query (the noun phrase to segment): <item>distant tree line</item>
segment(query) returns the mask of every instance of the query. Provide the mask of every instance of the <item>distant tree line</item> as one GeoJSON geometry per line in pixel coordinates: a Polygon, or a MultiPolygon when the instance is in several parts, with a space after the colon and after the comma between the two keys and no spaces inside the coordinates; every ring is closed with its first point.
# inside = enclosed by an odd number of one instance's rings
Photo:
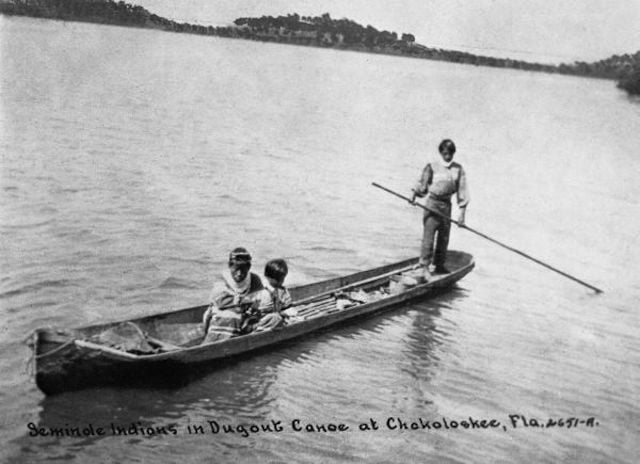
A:
{"type": "Polygon", "coordinates": [[[635,95],[640,95],[640,63],[636,59],[636,63],[627,74],[621,77],[618,81],[618,87],[625,90],[630,94],[635,95]]]}
{"type": "Polygon", "coordinates": [[[146,27],[150,13],[142,7],[129,4],[122,1],[116,2],[109,0],[0,0],[0,13],[66,20],[76,20],[112,24],[146,27]]]}
{"type": "Polygon", "coordinates": [[[634,67],[640,66],[640,51],[633,54],[614,55],[606,59],[591,63],[581,62],[577,62],[571,65],[563,64],[558,66],[561,72],[568,70],[570,73],[590,77],[596,77],[614,79],[621,79],[629,75],[634,67]]]}
{"type": "Polygon", "coordinates": [[[594,63],[578,62],[556,66],[510,59],[482,56],[460,51],[431,48],[415,43],[415,35],[384,30],[380,31],[371,25],[363,26],[349,19],[334,19],[327,13],[317,17],[301,16],[295,13],[284,16],[263,16],[259,18],[237,18],[232,25],[225,27],[206,26],[175,22],[151,13],[142,7],[129,4],[123,1],[103,0],[0,0],[0,13],[57,19],[83,21],[160,29],[168,31],[277,42],[363,51],[477,65],[603,78],[618,80],[618,86],[630,93],[640,94],[640,50],[634,54],[616,55],[594,63]]]}

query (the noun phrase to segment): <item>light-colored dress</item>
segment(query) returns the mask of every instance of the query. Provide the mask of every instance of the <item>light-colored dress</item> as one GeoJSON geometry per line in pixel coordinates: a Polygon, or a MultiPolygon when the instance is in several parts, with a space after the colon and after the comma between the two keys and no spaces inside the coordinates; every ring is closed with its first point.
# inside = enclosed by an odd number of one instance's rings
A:
{"type": "Polygon", "coordinates": [[[229,273],[224,272],[222,281],[215,284],[210,297],[210,305],[203,317],[203,324],[206,334],[203,343],[222,341],[242,334],[245,318],[244,311],[245,305],[257,307],[263,287],[261,280],[258,275],[250,273],[243,282],[237,283],[232,279],[229,273]],[[240,302],[244,306],[239,306],[240,302]]]}

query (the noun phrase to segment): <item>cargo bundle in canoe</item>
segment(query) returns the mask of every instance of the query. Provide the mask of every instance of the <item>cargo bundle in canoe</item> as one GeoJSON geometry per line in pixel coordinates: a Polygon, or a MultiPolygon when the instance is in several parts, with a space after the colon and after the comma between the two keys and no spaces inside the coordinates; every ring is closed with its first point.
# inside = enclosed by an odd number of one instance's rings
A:
{"type": "Polygon", "coordinates": [[[383,311],[404,302],[423,297],[449,287],[472,270],[474,263],[472,256],[463,252],[449,250],[446,263],[449,273],[435,276],[427,282],[421,282],[411,277],[418,258],[411,259],[342,277],[290,288],[294,303],[287,324],[277,329],[249,334],[214,343],[202,344],[203,334],[201,324],[206,305],[183,309],[130,320],[66,330],[40,329],[35,331],[33,341],[36,369],[36,384],[46,395],[95,386],[110,385],[133,386],[166,386],[186,383],[193,372],[221,365],[226,360],[350,320],[383,311]]]}

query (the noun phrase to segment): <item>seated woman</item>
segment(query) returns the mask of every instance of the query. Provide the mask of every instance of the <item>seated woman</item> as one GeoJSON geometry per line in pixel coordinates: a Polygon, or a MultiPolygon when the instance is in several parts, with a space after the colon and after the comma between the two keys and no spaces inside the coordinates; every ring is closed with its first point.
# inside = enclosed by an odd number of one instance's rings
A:
{"type": "Polygon", "coordinates": [[[268,330],[278,327],[284,324],[284,319],[281,312],[291,306],[292,299],[290,293],[284,286],[284,282],[288,272],[288,267],[285,261],[281,259],[273,259],[266,264],[264,272],[265,281],[263,290],[258,294],[259,310],[259,316],[254,323],[250,325],[249,331],[256,332],[268,330]]]}
{"type": "Polygon", "coordinates": [[[245,248],[236,248],[229,254],[228,269],[223,272],[221,281],[214,285],[210,298],[210,305],[203,317],[203,322],[205,337],[203,343],[215,342],[231,338],[241,334],[245,320],[245,311],[249,308],[259,306],[259,299],[263,286],[259,276],[250,272],[251,266],[251,256],[245,248]]]}

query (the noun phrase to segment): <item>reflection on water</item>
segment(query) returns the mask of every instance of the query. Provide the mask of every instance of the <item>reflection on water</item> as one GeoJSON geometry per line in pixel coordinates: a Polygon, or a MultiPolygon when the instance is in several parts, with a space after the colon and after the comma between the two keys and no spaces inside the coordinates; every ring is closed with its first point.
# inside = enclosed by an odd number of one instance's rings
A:
{"type": "Polygon", "coordinates": [[[425,389],[432,377],[437,372],[435,368],[439,361],[438,352],[442,344],[447,342],[448,335],[447,330],[439,328],[434,318],[440,316],[440,309],[448,299],[450,302],[452,297],[443,295],[433,302],[428,303],[416,304],[416,311],[412,318],[411,327],[406,336],[406,347],[403,351],[407,358],[409,364],[402,367],[403,373],[414,381],[412,385],[415,389],[412,397],[417,404],[423,401],[429,404],[428,393],[425,389]]]}

